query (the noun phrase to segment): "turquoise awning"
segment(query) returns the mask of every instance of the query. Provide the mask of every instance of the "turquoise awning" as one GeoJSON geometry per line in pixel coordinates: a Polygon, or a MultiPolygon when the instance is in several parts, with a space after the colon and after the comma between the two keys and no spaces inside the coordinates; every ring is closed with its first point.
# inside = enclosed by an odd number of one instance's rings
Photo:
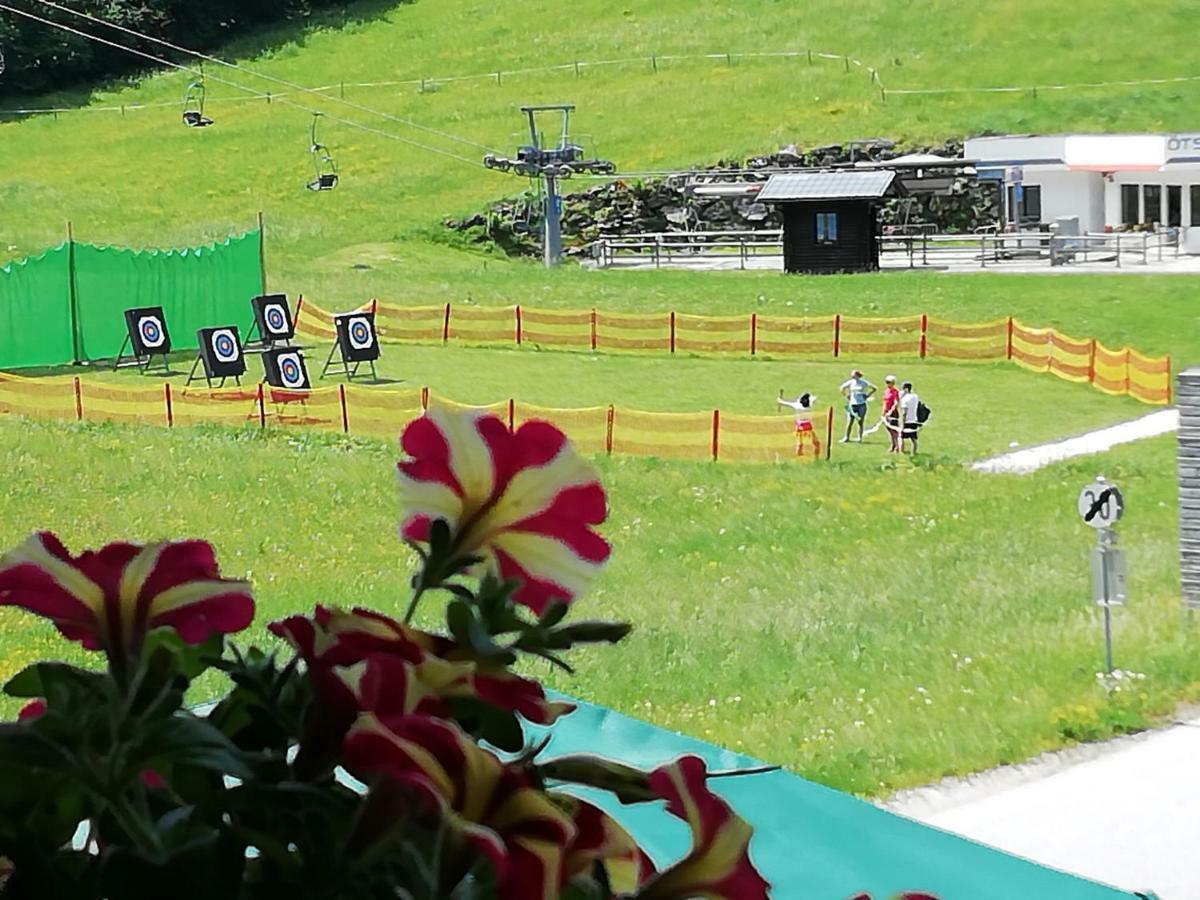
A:
{"type": "MultiPolygon", "coordinates": [[[[772,885],[775,900],[845,900],[864,890],[883,900],[903,890],[926,890],[946,900],[1051,900],[1114,900],[1142,896],[1066,874],[891,813],[851,796],[782,771],[717,779],[710,783],[756,829],[750,850],[755,863],[772,885]]],[[[642,768],[651,768],[686,753],[703,757],[711,771],[761,767],[761,761],[668,731],[602,707],[559,695],[580,707],[550,728],[531,728],[532,734],[552,736],[540,759],[575,753],[595,753],[642,768]]],[[[657,864],[666,864],[682,856],[690,846],[687,828],[658,805],[625,806],[600,792],[582,790],[578,793],[604,807],[632,833],[657,864]]]]}

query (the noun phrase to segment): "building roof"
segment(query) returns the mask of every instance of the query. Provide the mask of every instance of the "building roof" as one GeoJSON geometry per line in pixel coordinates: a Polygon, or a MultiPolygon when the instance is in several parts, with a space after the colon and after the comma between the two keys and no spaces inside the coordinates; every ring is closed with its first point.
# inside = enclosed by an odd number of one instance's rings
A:
{"type": "Polygon", "coordinates": [[[759,201],[774,202],[847,199],[877,199],[883,197],[891,187],[896,175],[894,171],[856,171],[852,172],[825,172],[782,174],[772,175],[758,196],[759,201]]]}

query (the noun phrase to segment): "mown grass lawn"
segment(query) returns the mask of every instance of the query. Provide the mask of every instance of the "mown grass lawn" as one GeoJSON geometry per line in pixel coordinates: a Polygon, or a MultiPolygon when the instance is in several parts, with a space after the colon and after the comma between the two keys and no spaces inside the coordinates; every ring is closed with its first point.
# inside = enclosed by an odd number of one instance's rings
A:
{"type": "MultiPolygon", "coordinates": [[[[1051,375],[1031,373],[1007,362],[975,363],[865,356],[835,360],[782,360],[622,354],[596,354],[538,350],[385,344],[377,372],[386,383],[373,388],[382,391],[427,386],[433,394],[463,403],[483,405],[511,399],[546,407],[575,408],[612,404],[629,409],[683,412],[712,410],[755,415],[778,415],[781,430],[791,430],[791,412],[775,403],[781,389],[790,400],[806,390],[816,394],[818,407],[835,406],[834,437],[841,438],[845,426],[844,403],[837,389],[856,365],[882,390],[887,373],[911,382],[935,413],[925,433],[925,450],[948,462],[963,462],[1009,450],[1014,442],[1024,446],[1079,433],[1147,413],[1156,409],[1131,399],[1106,396],[1088,386],[1065,382],[1051,375]]],[[[868,465],[879,465],[887,437],[879,430],[865,447],[836,447],[838,461],[868,460],[868,465]]],[[[128,369],[115,373],[97,369],[84,376],[144,387],[159,382],[128,369]]],[[[319,377],[328,346],[315,346],[305,355],[315,387],[336,383],[339,379],[319,377]]],[[[192,360],[182,356],[173,363],[172,383],[179,389],[192,360]]],[[[254,382],[263,376],[258,357],[249,356],[247,378],[254,382]]],[[[869,426],[878,420],[880,394],[871,401],[869,426]]],[[[157,390],[147,392],[159,404],[157,390]]]]}
{"type": "MultiPolygon", "coordinates": [[[[638,629],[620,649],[580,653],[576,678],[541,671],[555,686],[649,720],[749,752],[839,787],[871,794],[1021,758],[1071,739],[1094,739],[1144,723],[1199,691],[1200,671],[1192,634],[1179,607],[1171,440],[1163,439],[1116,451],[1103,460],[1105,474],[1123,485],[1129,508],[1122,536],[1130,554],[1132,607],[1117,614],[1117,663],[1147,675],[1134,692],[1106,697],[1094,683],[1103,658],[1099,620],[1088,602],[1087,555],[1094,537],[1072,512],[1079,485],[1096,473],[1096,459],[1055,467],[1024,478],[980,477],[945,459],[890,465],[883,459],[825,466],[732,466],[621,458],[597,460],[610,494],[613,562],[596,589],[580,601],[580,615],[631,619],[638,629]]],[[[262,611],[252,639],[264,639],[261,622],[317,603],[368,604],[396,612],[403,608],[410,557],[397,538],[392,445],[299,432],[228,431],[38,424],[0,421],[0,460],[7,477],[0,505],[0,543],[12,545],[37,528],[53,528],[75,549],[115,539],[203,536],[215,542],[227,572],[252,578],[262,611]]],[[[11,609],[0,611],[0,677],[48,653],[80,659],[44,625],[11,609]]]]}

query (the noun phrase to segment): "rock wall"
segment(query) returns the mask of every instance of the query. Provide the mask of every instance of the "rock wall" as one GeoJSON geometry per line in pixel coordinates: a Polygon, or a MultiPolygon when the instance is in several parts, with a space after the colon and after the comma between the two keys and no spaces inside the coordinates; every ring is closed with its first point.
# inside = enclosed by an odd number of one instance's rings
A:
{"type": "MultiPolygon", "coordinates": [[[[800,150],[793,145],[771,154],[744,160],[723,160],[683,177],[603,182],[563,195],[563,242],[568,254],[579,254],[587,244],[601,237],[648,232],[777,229],[783,223],[776,208],[747,197],[738,198],[693,196],[685,188],[712,173],[713,180],[765,181],[769,173],[754,171],[792,167],[811,168],[863,160],[884,161],[912,153],[931,153],[952,158],[962,158],[962,142],[952,139],[939,146],[898,146],[895,142],[882,138],[800,150]],[[735,176],[721,174],[730,170],[746,170],[735,176]]],[[[930,225],[942,233],[970,233],[980,226],[994,224],[1000,216],[996,187],[962,177],[948,195],[886,200],[880,216],[884,228],[930,225]]],[[[461,220],[447,220],[443,224],[477,244],[493,244],[510,255],[540,256],[541,203],[534,193],[528,192],[516,198],[497,202],[486,210],[461,220]]],[[[560,182],[568,192],[573,182],[560,182]]]]}

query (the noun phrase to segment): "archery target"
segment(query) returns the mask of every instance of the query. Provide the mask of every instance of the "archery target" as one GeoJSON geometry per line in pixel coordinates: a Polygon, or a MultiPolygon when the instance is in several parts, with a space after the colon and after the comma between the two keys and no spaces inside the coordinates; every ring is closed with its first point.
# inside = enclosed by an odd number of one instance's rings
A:
{"type": "Polygon", "coordinates": [[[145,356],[153,354],[168,354],[171,349],[171,342],[162,307],[150,307],[125,310],[125,317],[128,335],[135,353],[139,356],[145,356]]]}
{"type": "Polygon", "coordinates": [[[368,349],[374,342],[373,329],[365,317],[358,316],[350,319],[347,328],[350,344],[356,349],[368,349]]]}
{"type": "Polygon", "coordinates": [[[351,362],[373,361],[379,357],[379,353],[374,314],[369,312],[345,314],[335,317],[335,323],[338,343],[345,359],[351,362]]]}
{"type": "Polygon", "coordinates": [[[165,333],[162,326],[161,320],[154,316],[145,316],[138,320],[138,328],[142,343],[147,349],[159,349],[165,341],[165,333]]]}
{"type": "Polygon", "coordinates": [[[302,388],[307,386],[307,377],[303,361],[298,353],[289,353],[281,355],[278,359],[280,378],[282,386],[290,388],[302,388]]]}
{"type": "Polygon", "coordinates": [[[273,303],[266,306],[264,310],[264,320],[267,326],[268,333],[274,335],[286,335],[289,330],[288,316],[281,305],[277,303],[273,303]]]}
{"type": "Polygon", "coordinates": [[[211,339],[211,343],[215,359],[219,361],[228,363],[236,360],[240,354],[238,342],[229,328],[215,330],[211,339]]]}
{"type": "Polygon", "coordinates": [[[267,382],[274,387],[298,390],[306,390],[311,387],[302,352],[287,348],[280,348],[264,353],[264,366],[267,382]]]}
{"type": "Polygon", "coordinates": [[[199,329],[197,335],[200,356],[208,378],[240,377],[245,372],[246,368],[238,330],[236,325],[199,329]]]}
{"type": "Polygon", "coordinates": [[[269,294],[255,297],[251,301],[260,338],[266,343],[278,341],[289,341],[295,336],[295,327],[285,294],[269,294]]]}

